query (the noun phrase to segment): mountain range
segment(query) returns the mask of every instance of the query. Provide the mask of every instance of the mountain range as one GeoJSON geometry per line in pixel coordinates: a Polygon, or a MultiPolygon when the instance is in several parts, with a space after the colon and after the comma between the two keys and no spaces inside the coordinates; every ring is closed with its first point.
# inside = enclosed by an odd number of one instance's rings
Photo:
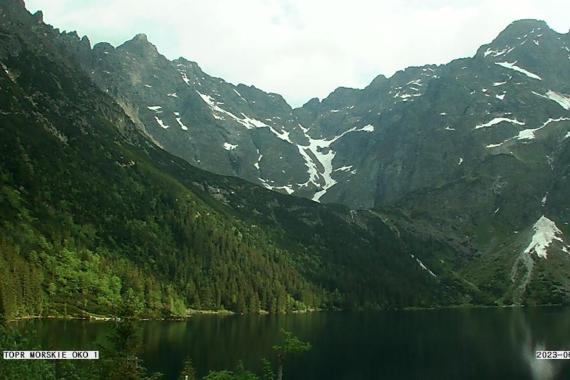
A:
{"type": "Polygon", "coordinates": [[[189,308],[242,311],[285,311],[324,308],[375,308],[477,304],[558,304],[570,301],[569,189],[570,179],[570,34],[558,34],[540,20],[517,20],[473,56],[441,65],[406,68],[389,78],[379,75],[364,89],[339,88],[322,101],[316,98],[293,110],[281,96],[241,84],[237,86],[204,73],[197,63],[181,58],[170,62],[142,33],[117,48],[103,42],[91,47],[89,39],[45,25],[41,12],[30,15],[21,0],[9,0],[0,5],[0,96],[2,244],[0,294],[3,313],[12,317],[51,313],[111,313],[114,303],[131,291],[148,314],[185,315],[189,308]]]}
{"type": "Polygon", "coordinates": [[[550,117],[557,121],[547,124],[548,130],[564,122],[568,110],[569,54],[570,36],[556,33],[542,21],[520,20],[510,25],[491,43],[480,48],[473,58],[459,59],[446,65],[414,67],[398,72],[389,79],[381,75],[363,90],[339,88],[323,100],[313,99],[300,108],[292,109],[280,95],[264,92],[252,86],[234,85],[205,74],[197,64],[182,58],[169,62],[142,34],[116,48],[102,42],[91,49],[87,40],[70,33],[67,47],[75,52],[84,69],[101,89],[112,95],[132,118],[163,148],[197,166],[216,173],[236,176],[272,189],[324,202],[345,204],[353,208],[369,208],[391,203],[419,189],[431,188],[458,179],[457,166],[471,165],[501,151],[499,144],[508,139],[507,146],[528,143],[531,139],[524,133],[519,136],[514,132],[540,128],[550,117]],[[418,144],[419,140],[437,140],[438,144],[418,144]],[[496,129],[504,132],[496,137],[496,129]]]}

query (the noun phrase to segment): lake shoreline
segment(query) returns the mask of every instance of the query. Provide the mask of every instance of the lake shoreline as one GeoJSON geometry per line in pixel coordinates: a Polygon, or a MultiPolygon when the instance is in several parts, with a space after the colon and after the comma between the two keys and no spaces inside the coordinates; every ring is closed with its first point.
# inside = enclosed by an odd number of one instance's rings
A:
{"type": "MultiPolygon", "coordinates": [[[[222,317],[231,316],[238,316],[257,315],[261,316],[273,314],[264,310],[254,313],[239,313],[229,310],[211,310],[189,309],[186,316],[178,317],[164,317],[160,318],[156,317],[128,318],[138,321],[184,321],[196,316],[207,316],[205,315],[222,317]]],[[[33,315],[21,316],[6,320],[7,323],[32,320],[74,320],[97,321],[120,321],[124,319],[117,316],[109,316],[85,312],[80,315],[68,315],[64,316],[60,315],[33,315]]],[[[306,310],[298,310],[282,313],[276,313],[283,315],[289,314],[289,315],[313,313],[324,311],[339,311],[341,310],[308,309],[306,310]]]]}
{"type": "MultiPolygon", "coordinates": [[[[280,342],[283,330],[290,331],[304,341],[310,342],[313,348],[310,353],[290,360],[286,365],[286,378],[323,380],[340,379],[368,379],[385,378],[399,380],[419,378],[429,380],[464,378],[483,379],[496,377],[498,364],[505,379],[533,379],[532,364],[551,363],[545,370],[557,376],[548,378],[570,378],[570,368],[562,361],[535,361],[535,351],[570,347],[570,334],[567,327],[570,316],[570,308],[501,307],[439,309],[434,312],[395,311],[345,312],[270,315],[266,317],[251,315],[222,318],[206,315],[181,321],[134,321],[138,339],[137,356],[150,374],[160,372],[165,380],[178,380],[186,362],[191,359],[198,378],[202,378],[212,371],[235,371],[238,362],[256,374],[263,373],[261,358],[266,358],[274,364],[276,359],[273,347],[280,342]]],[[[121,323],[88,321],[32,320],[11,325],[27,342],[26,349],[47,350],[100,350],[113,344],[113,337],[121,323]]]]}
{"type": "MultiPolygon", "coordinates": [[[[415,306],[409,307],[389,309],[362,309],[356,310],[326,309],[315,309],[276,313],[270,313],[264,310],[254,313],[239,313],[229,310],[206,310],[190,309],[187,315],[183,317],[171,317],[155,318],[151,317],[139,318],[133,318],[137,321],[185,321],[197,316],[213,316],[218,317],[241,316],[250,316],[287,315],[306,314],[320,312],[335,312],[348,313],[355,312],[357,313],[370,312],[419,311],[458,310],[481,309],[517,309],[540,308],[548,308],[567,307],[570,305],[558,304],[546,304],[542,305],[457,305],[426,307],[419,307],[415,306]]],[[[70,315],[66,316],[56,315],[51,315],[23,316],[5,320],[10,323],[33,320],[49,320],[62,321],[66,320],[81,321],[105,322],[114,321],[121,321],[122,318],[115,316],[109,316],[86,313],[83,315],[70,315]]]]}

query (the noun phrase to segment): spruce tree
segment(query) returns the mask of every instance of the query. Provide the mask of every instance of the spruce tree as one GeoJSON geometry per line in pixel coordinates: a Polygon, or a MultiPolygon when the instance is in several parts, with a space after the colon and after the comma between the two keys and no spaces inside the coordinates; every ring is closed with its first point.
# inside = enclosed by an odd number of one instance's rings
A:
{"type": "Polygon", "coordinates": [[[282,333],[284,336],[282,344],[273,346],[273,350],[276,352],[278,369],[277,370],[277,380],[283,380],[283,371],[284,363],[286,359],[289,355],[303,353],[308,351],[312,348],[310,342],[305,342],[301,340],[290,332],[282,329],[282,333]]]}

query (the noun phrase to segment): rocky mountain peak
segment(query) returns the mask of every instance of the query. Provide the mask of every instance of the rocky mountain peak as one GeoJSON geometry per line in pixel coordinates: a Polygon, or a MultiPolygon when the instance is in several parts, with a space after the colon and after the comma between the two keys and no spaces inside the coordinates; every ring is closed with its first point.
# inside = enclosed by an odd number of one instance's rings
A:
{"type": "Polygon", "coordinates": [[[29,15],[25,7],[25,4],[23,0],[2,0],[0,3],[0,13],[5,10],[14,17],[19,18],[24,17],[29,15]]]}
{"type": "Polygon", "coordinates": [[[179,57],[179,58],[173,61],[172,62],[178,67],[184,67],[185,70],[190,70],[191,72],[198,73],[203,73],[202,70],[198,64],[198,63],[189,60],[183,57],[179,57]]]}
{"type": "Polygon", "coordinates": [[[522,48],[527,50],[534,45],[540,46],[540,39],[549,38],[556,34],[548,25],[545,21],[533,19],[524,19],[515,21],[508,25],[490,44],[484,45],[478,50],[477,55],[486,57],[489,53],[489,49],[499,52],[505,51],[505,52],[514,50],[516,48],[522,48]]]}
{"type": "Polygon", "coordinates": [[[113,51],[116,49],[109,43],[105,42],[101,42],[99,43],[98,43],[93,46],[93,50],[96,52],[100,52],[103,53],[107,52],[108,53],[113,51]]]}
{"type": "Polygon", "coordinates": [[[316,97],[312,98],[303,105],[303,108],[307,108],[309,109],[317,107],[321,104],[320,99],[316,97]]]}
{"type": "Polygon", "coordinates": [[[323,103],[333,107],[339,106],[343,105],[352,101],[356,94],[358,94],[359,90],[352,88],[344,87],[340,87],[336,89],[324,99],[323,98],[323,103]]]}
{"type": "Polygon", "coordinates": [[[385,75],[381,74],[377,76],[376,76],[369,85],[371,87],[373,87],[385,84],[388,80],[388,79],[385,75]]]}
{"type": "Polygon", "coordinates": [[[533,30],[538,30],[542,29],[547,30],[551,30],[547,23],[543,20],[533,19],[522,19],[514,21],[510,24],[499,34],[498,38],[499,38],[505,35],[513,35],[516,37],[521,33],[527,33],[533,30]]]}
{"type": "MultiPolygon", "coordinates": [[[[446,65],[424,65],[401,70],[389,77],[379,75],[364,89],[339,88],[323,99],[313,98],[300,108],[292,109],[280,95],[266,92],[251,85],[234,85],[203,72],[195,62],[182,58],[170,61],[160,54],[145,34],[139,34],[113,51],[113,46],[97,44],[93,52],[96,57],[82,57],[84,68],[102,89],[116,94],[143,129],[167,150],[204,169],[220,174],[237,176],[268,188],[327,203],[342,203],[355,208],[367,208],[394,203],[420,189],[438,188],[443,184],[461,179],[465,171],[490,157],[529,147],[544,150],[544,155],[553,156],[547,143],[556,134],[566,135],[565,125],[569,94],[568,45],[567,38],[550,29],[543,20],[522,20],[511,23],[493,42],[482,47],[476,57],[456,60],[446,65]]],[[[522,157],[520,165],[527,165],[522,157]]]]}
{"type": "Polygon", "coordinates": [[[144,33],[140,33],[136,35],[135,35],[132,40],[140,43],[149,43],[148,36],[144,33]]]}
{"type": "Polygon", "coordinates": [[[33,14],[33,16],[34,20],[39,24],[43,23],[44,19],[43,18],[43,12],[40,10],[33,14]]]}
{"type": "Polygon", "coordinates": [[[149,58],[156,57],[160,55],[156,46],[149,41],[147,35],[142,33],[136,35],[130,40],[118,47],[119,49],[123,49],[131,53],[139,55],[142,57],[149,58]]]}

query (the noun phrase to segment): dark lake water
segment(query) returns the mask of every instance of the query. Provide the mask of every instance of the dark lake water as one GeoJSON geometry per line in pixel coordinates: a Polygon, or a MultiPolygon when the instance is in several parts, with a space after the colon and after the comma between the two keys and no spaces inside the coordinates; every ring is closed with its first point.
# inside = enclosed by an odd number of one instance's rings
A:
{"type": "MultiPolygon", "coordinates": [[[[200,375],[206,374],[208,369],[220,369],[233,368],[238,360],[242,360],[247,368],[258,370],[260,357],[273,358],[271,348],[279,339],[279,332],[283,328],[312,343],[313,350],[289,361],[286,366],[284,379],[354,380],[365,379],[522,379],[570,379],[570,360],[535,360],[535,350],[570,350],[570,308],[532,308],[528,309],[481,309],[348,313],[321,313],[279,316],[235,316],[223,317],[199,316],[183,322],[163,321],[140,322],[143,343],[141,356],[149,369],[163,373],[165,379],[175,379],[182,369],[185,358],[191,357],[200,375]]],[[[77,349],[95,349],[114,326],[109,322],[59,321],[28,321],[19,323],[23,329],[31,328],[35,330],[42,349],[72,350],[77,349]]]]}

